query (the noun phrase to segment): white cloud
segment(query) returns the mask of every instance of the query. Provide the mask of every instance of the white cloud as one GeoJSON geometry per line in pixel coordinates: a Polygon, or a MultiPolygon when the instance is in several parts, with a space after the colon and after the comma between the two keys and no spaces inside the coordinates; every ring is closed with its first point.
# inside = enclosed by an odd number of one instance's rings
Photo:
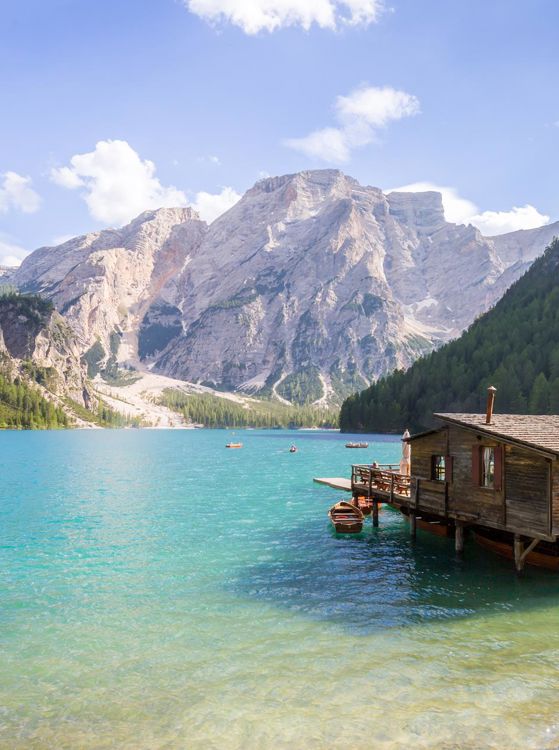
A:
{"type": "Polygon", "coordinates": [[[550,217],[541,213],[533,206],[528,204],[523,207],[515,207],[507,211],[486,211],[480,212],[475,203],[460,196],[455,188],[447,186],[440,186],[430,182],[416,182],[385,192],[418,192],[433,191],[441,193],[445,217],[450,222],[458,224],[471,224],[477,228],[486,236],[502,234],[522,229],[538,228],[550,222],[550,217]]]}
{"type": "Polygon", "coordinates": [[[338,96],[335,105],[335,115],[340,127],[329,127],[317,130],[304,137],[287,139],[284,144],[310,157],[332,163],[344,163],[350,160],[352,149],[374,142],[378,129],[386,127],[390,122],[417,114],[420,110],[419,101],[416,97],[405,92],[396,90],[390,87],[377,87],[363,86],[353,90],[348,96],[338,96]]]}
{"type": "Polygon", "coordinates": [[[12,171],[9,171],[1,175],[2,179],[0,186],[0,213],[6,213],[11,209],[15,209],[27,213],[35,213],[40,207],[41,199],[37,192],[31,187],[32,183],[32,179],[18,174],[12,171]]]}
{"type": "Polygon", "coordinates": [[[241,196],[230,187],[224,187],[219,194],[213,194],[203,191],[196,194],[195,200],[191,205],[199,214],[202,219],[210,223],[228,210],[240,200],[241,196]]]}
{"type": "Polygon", "coordinates": [[[537,228],[550,222],[550,217],[541,213],[532,205],[527,204],[522,207],[514,207],[508,211],[485,211],[471,218],[471,223],[478,227],[483,234],[487,236],[496,235],[514,231],[521,229],[528,229],[537,228]]]}
{"type": "MultiPolygon", "coordinates": [[[[210,222],[237,202],[241,196],[230,187],[224,187],[218,195],[199,191],[195,196],[194,201],[190,201],[185,193],[173,186],[164,187],[155,175],[156,168],[153,162],[141,159],[139,155],[126,141],[118,140],[98,141],[93,151],[75,155],[70,159],[70,166],[51,169],[51,180],[60,186],[69,189],[80,189],[91,215],[100,222],[111,225],[125,224],[144,211],[164,207],[178,207],[190,205],[199,212],[202,219],[210,222]]],[[[218,156],[210,156],[207,160],[216,165],[220,164],[218,156]]]]}
{"type": "Polygon", "coordinates": [[[202,164],[204,163],[208,163],[212,164],[216,166],[221,166],[222,163],[220,159],[217,155],[210,155],[208,156],[201,156],[197,158],[197,162],[202,164]]]}
{"type": "Polygon", "coordinates": [[[185,193],[172,186],[164,187],[155,175],[156,169],[154,163],[148,160],[142,160],[139,155],[126,141],[120,140],[98,141],[93,152],[75,155],[69,160],[71,165],[51,170],[51,178],[53,182],[68,189],[82,189],[82,194],[92,216],[99,221],[108,224],[124,224],[145,210],[163,207],[174,207],[187,205],[188,201],[185,193]]]}
{"type": "Polygon", "coordinates": [[[4,234],[0,233],[0,266],[16,267],[20,265],[22,261],[30,252],[12,241],[10,237],[4,234]]]}
{"type": "Polygon", "coordinates": [[[314,24],[321,28],[336,29],[345,26],[366,26],[377,21],[383,9],[383,0],[183,0],[187,8],[194,14],[211,24],[230,23],[240,28],[247,34],[256,34],[262,31],[272,32],[285,27],[300,26],[307,31],[314,24]]]}

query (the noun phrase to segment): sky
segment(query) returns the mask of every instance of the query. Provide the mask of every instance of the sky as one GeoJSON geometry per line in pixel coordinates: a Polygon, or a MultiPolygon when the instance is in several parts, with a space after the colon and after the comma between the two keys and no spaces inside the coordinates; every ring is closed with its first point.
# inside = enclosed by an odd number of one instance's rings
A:
{"type": "Polygon", "coordinates": [[[172,205],[194,205],[205,219],[212,221],[260,178],[308,169],[337,168],[368,185],[389,189],[441,189],[447,220],[477,225],[486,235],[536,226],[559,219],[558,193],[559,155],[559,52],[556,41],[559,18],[557,0],[514,2],[510,0],[343,0],[0,0],[0,264],[16,264],[31,250],[81,234],[123,224],[146,209],[172,205]]]}

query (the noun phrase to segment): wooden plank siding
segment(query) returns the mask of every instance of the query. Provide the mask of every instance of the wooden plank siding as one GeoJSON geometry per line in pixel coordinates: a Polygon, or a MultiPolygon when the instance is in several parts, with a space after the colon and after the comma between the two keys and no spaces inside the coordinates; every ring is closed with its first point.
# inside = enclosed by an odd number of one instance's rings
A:
{"type": "Polygon", "coordinates": [[[479,482],[474,482],[472,474],[472,448],[480,449],[484,447],[496,447],[500,444],[495,440],[488,439],[478,440],[475,433],[452,426],[448,429],[449,437],[449,454],[454,457],[453,480],[449,488],[449,499],[448,503],[449,511],[466,516],[470,516],[504,526],[505,518],[504,491],[479,486],[479,482]]]}
{"type": "Polygon", "coordinates": [[[447,424],[437,432],[428,433],[411,440],[411,476],[419,479],[418,509],[444,517],[463,519],[472,523],[523,534],[549,537],[553,534],[559,534],[559,474],[555,462],[535,451],[508,443],[486,434],[454,424],[447,424]],[[496,463],[497,471],[501,463],[501,470],[492,488],[482,487],[473,469],[478,450],[484,447],[492,447],[498,450],[496,463]],[[452,469],[445,482],[431,479],[433,455],[451,456],[452,469]]]}
{"type": "Polygon", "coordinates": [[[556,462],[552,462],[551,469],[552,474],[551,481],[552,502],[551,509],[551,520],[552,534],[559,535],[559,467],[556,462]]]}
{"type": "Polygon", "coordinates": [[[529,528],[542,533],[549,533],[550,527],[550,462],[544,458],[524,450],[508,446],[505,455],[505,485],[506,507],[506,526],[513,528],[529,528]]]}

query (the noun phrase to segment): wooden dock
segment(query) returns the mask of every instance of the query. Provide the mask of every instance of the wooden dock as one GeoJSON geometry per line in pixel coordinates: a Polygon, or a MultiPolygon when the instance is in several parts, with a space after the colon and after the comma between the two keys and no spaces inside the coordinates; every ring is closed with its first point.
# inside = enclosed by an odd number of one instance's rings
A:
{"type": "Polygon", "coordinates": [[[352,492],[352,487],[351,480],[346,478],[338,477],[333,477],[331,478],[315,478],[312,480],[316,483],[327,486],[340,491],[352,492]]]}

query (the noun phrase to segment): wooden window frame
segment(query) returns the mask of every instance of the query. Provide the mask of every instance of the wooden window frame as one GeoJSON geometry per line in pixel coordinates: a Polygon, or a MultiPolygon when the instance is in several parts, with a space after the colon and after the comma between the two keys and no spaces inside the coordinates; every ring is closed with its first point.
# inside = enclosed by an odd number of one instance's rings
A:
{"type": "Polygon", "coordinates": [[[504,480],[504,463],[505,457],[504,450],[502,445],[489,445],[481,443],[472,447],[472,480],[473,484],[481,489],[496,492],[502,491],[504,480]],[[493,477],[491,485],[484,482],[484,451],[489,450],[493,451],[493,477]]]}
{"type": "Polygon", "coordinates": [[[447,457],[442,454],[433,454],[431,457],[431,480],[441,482],[447,482],[447,457]],[[438,476],[439,472],[440,474],[441,466],[437,462],[438,459],[442,459],[442,469],[443,477],[438,476]]]}

